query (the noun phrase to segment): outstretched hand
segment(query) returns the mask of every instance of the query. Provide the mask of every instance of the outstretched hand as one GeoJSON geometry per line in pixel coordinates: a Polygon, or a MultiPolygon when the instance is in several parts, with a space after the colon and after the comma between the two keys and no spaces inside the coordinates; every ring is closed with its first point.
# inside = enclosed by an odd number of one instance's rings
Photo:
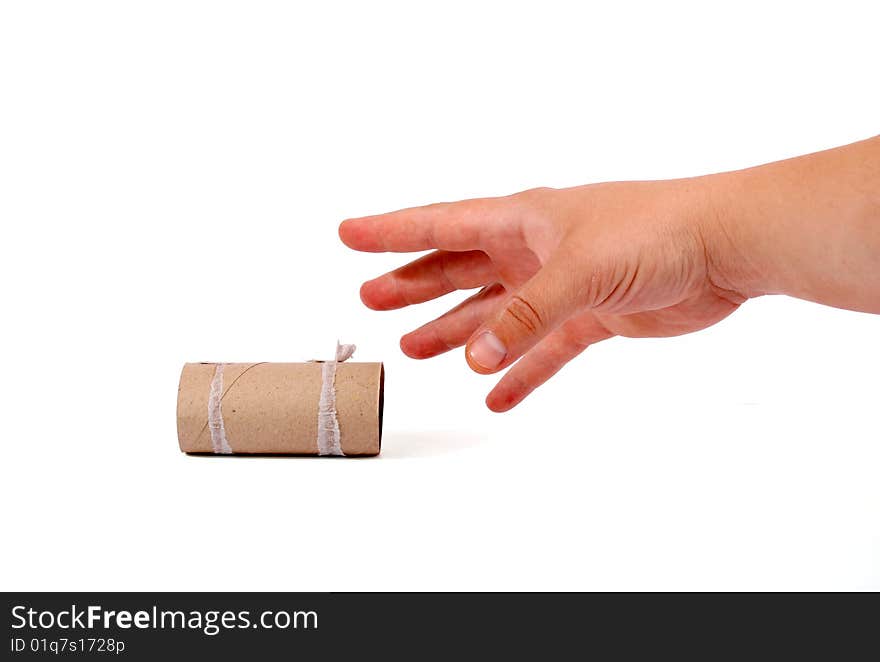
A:
{"type": "Polygon", "coordinates": [[[472,370],[489,375],[513,365],[488,395],[487,406],[497,412],[512,408],[590,345],[614,336],[643,337],[674,336],[702,329],[726,317],[746,299],[717,268],[718,232],[708,179],[612,183],[564,189],[535,189],[505,197],[437,204],[344,221],[338,230],[343,243],[356,250],[371,252],[432,252],[362,285],[361,300],[373,310],[390,310],[424,302],[458,290],[482,289],[449,312],[402,337],[401,348],[408,356],[423,360],[466,344],[466,358],[472,370]]]}

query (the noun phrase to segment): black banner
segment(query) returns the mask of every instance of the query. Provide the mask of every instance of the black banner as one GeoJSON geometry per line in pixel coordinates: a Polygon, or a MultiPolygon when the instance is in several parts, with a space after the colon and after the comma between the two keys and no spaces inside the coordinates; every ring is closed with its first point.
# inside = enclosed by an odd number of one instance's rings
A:
{"type": "Polygon", "coordinates": [[[463,655],[467,653],[533,652],[542,659],[599,653],[612,658],[655,652],[704,655],[788,655],[797,648],[838,658],[848,653],[862,657],[864,641],[874,648],[873,636],[880,618],[880,603],[876,595],[546,594],[491,594],[123,593],[4,593],[6,634],[3,659],[20,660],[43,658],[155,660],[161,656],[240,657],[250,659],[332,659],[353,654],[400,654],[417,659],[429,654],[463,655]]]}

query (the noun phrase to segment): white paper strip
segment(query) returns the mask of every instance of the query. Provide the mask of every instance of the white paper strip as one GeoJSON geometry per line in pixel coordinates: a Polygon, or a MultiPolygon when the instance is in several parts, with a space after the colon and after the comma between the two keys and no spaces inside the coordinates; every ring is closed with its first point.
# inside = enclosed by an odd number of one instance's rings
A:
{"type": "Polygon", "coordinates": [[[221,408],[221,403],[223,392],[223,374],[224,364],[218,363],[211,383],[208,404],[208,422],[213,450],[215,454],[232,454],[233,450],[228,443],[221,408]]]}
{"type": "Polygon", "coordinates": [[[337,342],[335,360],[327,361],[322,364],[322,385],[318,410],[317,443],[319,455],[344,456],[341,446],[340,431],[337,418],[335,381],[337,364],[345,361],[352,356],[356,348],[354,344],[341,344],[337,342]]]}

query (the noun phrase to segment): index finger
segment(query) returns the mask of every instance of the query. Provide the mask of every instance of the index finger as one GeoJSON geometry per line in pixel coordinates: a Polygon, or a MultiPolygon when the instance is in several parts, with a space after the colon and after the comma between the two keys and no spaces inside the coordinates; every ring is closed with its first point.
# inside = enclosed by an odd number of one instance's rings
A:
{"type": "Polygon", "coordinates": [[[483,228],[494,219],[498,207],[497,198],[482,198],[449,203],[441,203],[401,210],[389,213],[345,220],[339,226],[339,238],[351,249],[368,252],[411,252],[438,249],[453,251],[462,251],[478,249],[482,246],[483,228]]]}

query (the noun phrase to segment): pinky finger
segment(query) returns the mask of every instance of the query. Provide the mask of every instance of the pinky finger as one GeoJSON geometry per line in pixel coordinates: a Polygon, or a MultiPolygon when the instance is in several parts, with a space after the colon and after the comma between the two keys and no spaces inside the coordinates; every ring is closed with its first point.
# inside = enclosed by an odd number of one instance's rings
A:
{"type": "Polygon", "coordinates": [[[496,412],[504,412],[513,408],[537,388],[548,380],[570,361],[584,351],[588,346],[614,336],[598,322],[592,313],[583,313],[579,316],[571,319],[549,335],[511,367],[485,399],[489,409],[496,412]]]}

